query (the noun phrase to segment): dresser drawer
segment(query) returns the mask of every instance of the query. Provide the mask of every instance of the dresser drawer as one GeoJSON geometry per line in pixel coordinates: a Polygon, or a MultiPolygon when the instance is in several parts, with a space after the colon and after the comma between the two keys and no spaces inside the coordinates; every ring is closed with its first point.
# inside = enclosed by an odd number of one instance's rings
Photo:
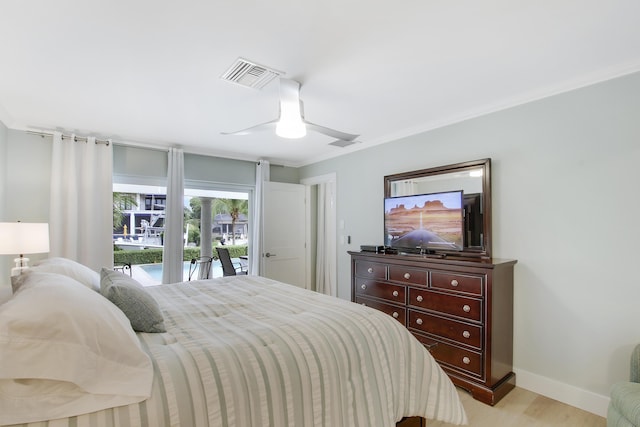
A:
{"type": "Polygon", "coordinates": [[[385,282],[380,282],[373,280],[369,280],[357,278],[356,281],[356,296],[368,296],[382,299],[399,304],[406,304],[406,287],[402,285],[396,285],[385,282]]]}
{"type": "Polygon", "coordinates": [[[373,300],[366,298],[360,297],[356,297],[355,302],[378,310],[387,314],[399,321],[402,325],[406,326],[406,310],[404,307],[400,307],[373,300]]]}
{"type": "Polygon", "coordinates": [[[454,316],[479,322],[482,322],[482,301],[478,299],[440,293],[418,288],[409,288],[409,306],[416,307],[439,312],[450,316],[454,316]]]}
{"type": "Polygon", "coordinates": [[[480,349],[482,348],[482,327],[470,324],[464,322],[447,319],[438,316],[434,316],[414,310],[409,309],[408,328],[417,330],[428,334],[435,335],[470,346],[480,349]]]}
{"type": "Polygon", "coordinates": [[[389,280],[404,283],[410,284],[427,285],[428,270],[424,270],[407,268],[402,266],[389,265],[389,280]]]}
{"type": "Polygon", "coordinates": [[[439,272],[431,271],[431,287],[434,288],[446,290],[450,290],[477,295],[483,295],[483,290],[484,276],[478,276],[439,272]]]}
{"type": "Polygon", "coordinates": [[[417,288],[409,288],[409,294],[408,305],[413,306],[475,321],[479,322],[482,321],[482,304],[481,300],[477,299],[435,292],[429,290],[417,288]]]}
{"type": "Polygon", "coordinates": [[[481,353],[472,351],[442,342],[420,334],[415,334],[416,338],[426,347],[434,358],[444,367],[451,367],[477,377],[483,377],[483,372],[482,365],[483,358],[481,353]]]}
{"type": "Polygon", "coordinates": [[[378,263],[362,261],[355,261],[355,275],[359,277],[371,279],[386,279],[386,265],[378,263]]]}

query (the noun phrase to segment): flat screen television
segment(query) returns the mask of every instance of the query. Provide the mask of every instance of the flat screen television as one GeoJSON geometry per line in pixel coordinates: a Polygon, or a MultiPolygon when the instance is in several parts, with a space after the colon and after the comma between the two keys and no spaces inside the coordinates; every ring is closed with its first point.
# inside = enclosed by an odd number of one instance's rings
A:
{"type": "Polygon", "coordinates": [[[396,249],[402,252],[415,253],[434,252],[439,250],[454,251],[461,251],[464,246],[464,217],[463,190],[444,192],[384,198],[384,237],[385,245],[396,249]]]}

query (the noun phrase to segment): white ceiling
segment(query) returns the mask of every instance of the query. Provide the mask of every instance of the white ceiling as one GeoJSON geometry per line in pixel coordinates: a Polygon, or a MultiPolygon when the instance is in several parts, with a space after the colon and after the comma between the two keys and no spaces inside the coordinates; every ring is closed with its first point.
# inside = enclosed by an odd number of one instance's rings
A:
{"type": "Polygon", "coordinates": [[[640,70],[640,2],[636,0],[538,0],[534,1],[372,0],[178,0],[1,0],[0,5],[0,120],[11,129],[58,130],[154,146],[183,146],[185,151],[244,159],[269,159],[274,163],[299,166],[606,79],[640,70]],[[361,143],[344,149],[328,145],[330,137],[311,134],[300,140],[285,140],[268,132],[250,136],[224,136],[220,134],[275,119],[278,114],[278,85],[276,80],[260,91],[221,81],[220,76],[239,56],[285,72],[285,77],[299,81],[308,121],[358,135],[361,143]]]}

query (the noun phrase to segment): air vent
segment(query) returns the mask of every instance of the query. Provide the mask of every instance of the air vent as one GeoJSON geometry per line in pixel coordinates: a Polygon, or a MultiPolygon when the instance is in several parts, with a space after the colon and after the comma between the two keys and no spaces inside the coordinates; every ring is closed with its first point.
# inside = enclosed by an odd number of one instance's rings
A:
{"type": "Polygon", "coordinates": [[[247,87],[261,89],[274,79],[285,73],[239,57],[221,77],[221,79],[247,87]]]}
{"type": "Polygon", "coordinates": [[[343,148],[354,144],[360,142],[358,141],[350,141],[340,140],[340,139],[330,143],[328,144],[331,145],[343,148]]]}

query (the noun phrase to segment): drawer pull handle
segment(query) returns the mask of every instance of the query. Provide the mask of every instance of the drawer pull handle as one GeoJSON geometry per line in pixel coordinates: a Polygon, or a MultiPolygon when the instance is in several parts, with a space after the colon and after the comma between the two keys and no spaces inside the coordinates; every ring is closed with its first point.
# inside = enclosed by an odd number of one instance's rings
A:
{"type": "Polygon", "coordinates": [[[469,313],[471,310],[470,306],[465,304],[463,307],[462,306],[464,312],[469,313]]]}
{"type": "Polygon", "coordinates": [[[419,294],[416,298],[416,299],[418,302],[422,302],[423,301],[423,297],[420,295],[419,294]]]}
{"type": "Polygon", "coordinates": [[[419,325],[422,325],[423,324],[423,320],[421,318],[417,318],[419,319],[416,319],[416,323],[419,325]]]}
{"type": "Polygon", "coordinates": [[[362,284],[361,287],[362,290],[366,290],[366,286],[367,288],[366,284],[362,284]]]}
{"type": "Polygon", "coordinates": [[[459,282],[457,280],[453,279],[451,282],[451,286],[456,287],[458,286],[459,282]]]}
{"type": "Polygon", "coordinates": [[[373,268],[371,267],[369,267],[367,271],[369,273],[373,273],[373,268]]]}
{"type": "Polygon", "coordinates": [[[392,316],[397,319],[399,316],[398,312],[393,312],[392,316]]]}
{"type": "Polygon", "coordinates": [[[469,331],[466,330],[462,332],[464,333],[462,334],[464,338],[470,338],[471,334],[469,331]]]}
{"type": "Polygon", "coordinates": [[[408,280],[408,278],[409,280],[411,276],[408,272],[404,274],[404,278],[408,280]]]}
{"type": "Polygon", "coordinates": [[[398,297],[399,294],[397,290],[394,290],[392,294],[394,297],[398,297]]]}
{"type": "Polygon", "coordinates": [[[464,364],[468,364],[466,365],[470,364],[470,358],[465,356],[462,360],[464,364]]]}

